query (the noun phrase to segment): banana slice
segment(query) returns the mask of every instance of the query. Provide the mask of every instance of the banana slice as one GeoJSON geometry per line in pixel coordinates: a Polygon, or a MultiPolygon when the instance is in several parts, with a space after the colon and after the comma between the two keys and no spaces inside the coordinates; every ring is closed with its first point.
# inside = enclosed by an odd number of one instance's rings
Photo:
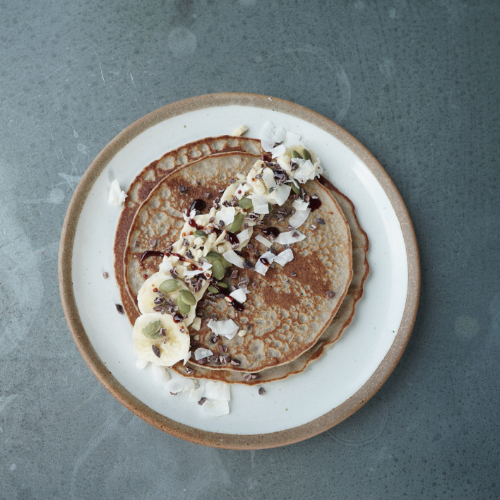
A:
{"type": "MultiPolygon", "coordinates": [[[[188,353],[190,348],[190,338],[187,327],[183,322],[175,323],[172,317],[168,314],[163,314],[155,312],[139,316],[134,325],[133,332],[134,347],[137,354],[141,359],[145,360],[157,365],[166,366],[171,366],[177,362],[184,359],[188,353]],[[158,338],[149,338],[142,332],[149,324],[160,321],[160,326],[166,330],[166,335],[158,338]],[[160,358],[154,353],[159,352],[160,358]]],[[[160,335],[153,333],[153,336],[160,335]]]]}
{"type": "MultiPolygon", "coordinates": [[[[153,290],[158,289],[161,284],[166,280],[173,280],[172,276],[168,273],[158,272],[153,275],[144,282],[138,293],[138,306],[141,314],[155,313],[154,308],[158,305],[153,302],[159,295],[153,290]]],[[[173,292],[164,295],[166,299],[171,298],[176,304],[180,290],[189,290],[195,297],[197,302],[201,299],[205,291],[209,284],[209,280],[205,280],[200,291],[196,293],[191,288],[186,285],[182,279],[175,280],[179,283],[179,287],[173,292]]],[[[184,321],[188,327],[196,317],[196,305],[192,305],[188,315],[184,321]]]]}

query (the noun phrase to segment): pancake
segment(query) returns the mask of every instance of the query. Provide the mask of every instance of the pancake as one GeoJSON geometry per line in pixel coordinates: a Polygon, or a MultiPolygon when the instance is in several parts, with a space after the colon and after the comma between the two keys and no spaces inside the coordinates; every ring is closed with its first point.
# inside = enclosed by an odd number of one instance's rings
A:
{"type": "Polygon", "coordinates": [[[114,265],[115,274],[119,287],[123,306],[132,325],[138,314],[135,303],[135,297],[131,299],[126,287],[124,274],[123,259],[128,234],[133,220],[138,209],[156,185],[164,178],[177,169],[194,161],[214,155],[227,154],[238,152],[246,152],[258,155],[263,152],[259,141],[242,137],[221,136],[219,137],[211,137],[190,143],[167,153],[146,167],[139,173],[131,184],[127,192],[127,197],[118,223],[114,246],[115,267],[114,265]],[[131,314],[136,309],[137,315],[131,314]]]}
{"type": "MultiPolygon", "coordinates": [[[[325,178],[321,177],[320,182],[329,189],[339,204],[348,222],[351,233],[353,262],[353,277],[346,296],[333,320],[315,344],[311,348],[289,363],[266,369],[260,372],[258,378],[245,380],[245,384],[252,385],[261,384],[284,379],[303,372],[311,362],[317,360],[328,351],[341,336],[353,319],[357,303],[363,295],[364,285],[369,273],[369,266],[367,256],[369,244],[368,237],[360,225],[355,212],[355,208],[351,201],[325,178]]],[[[231,371],[223,370],[216,371],[188,362],[189,377],[208,380],[221,381],[227,383],[243,383],[242,374],[231,371]]],[[[170,368],[182,375],[186,376],[186,367],[180,362],[170,368]]]]}
{"type": "MultiPolygon", "coordinates": [[[[289,363],[311,348],[325,331],[342,303],[352,278],[352,259],[351,236],[348,223],[334,196],[317,181],[310,181],[305,185],[308,195],[318,197],[320,205],[300,229],[307,239],[292,245],[294,260],[283,267],[274,264],[264,277],[249,269],[238,270],[237,284],[242,278],[249,278],[251,292],[247,297],[243,311],[237,311],[223,300],[199,304],[198,308],[208,317],[215,315],[220,319],[232,318],[242,329],[249,330],[245,336],[237,336],[230,340],[223,338],[215,345],[211,341],[213,334],[204,323],[199,332],[191,332],[199,337],[197,348],[222,349],[230,358],[239,362],[238,366],[214,363],[202,367],[214,371],[255,372],[289,363]],[[314,224],[317,218],[324,220],[325,224],[314,224]],[[332,298],[326,292],[335,292],[332,298]]],[[[246,173],[257,159],[254,155],[238,153],[203,158],[177,170],[158,183],[136,214],[130,229],[124,256],[124,273],[131,298],[135,295],[145,276],[157,269],[161,260],[158,256],[146,259],[141,267],[139,257],[143,251],[152,249],[150,243],[154,242],[154,248],[160,248],[177,239],[184,221],[181,210],[188,208],[194,199],[203,198],[203,193],[218,192],[230,184],[229,179],[239,173],[246,173]]],[[[274,215],[264,221],[264,228],[272,226],[283,232],[288,224],[287,218],[281,221],[276,209],[274,215]]],[[[264,253],[267,249],[252,237],[251,241],[255,246],[248,259],[255,263],[255,257],[264,253]]],[[[291,208],[290,200],[280,208],[291,208]]],[[[200,364],[191,358],[191,365],[200,364]]]]}

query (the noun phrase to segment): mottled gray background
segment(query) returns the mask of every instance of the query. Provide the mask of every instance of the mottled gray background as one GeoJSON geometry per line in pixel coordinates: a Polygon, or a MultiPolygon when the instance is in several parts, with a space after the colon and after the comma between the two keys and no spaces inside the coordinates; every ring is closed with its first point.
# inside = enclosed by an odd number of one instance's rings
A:
{"type": "Polygon", "coordinates": [[[292,499],[315,498],[362,499],[496,499],[500,497],[499,440],[500,311],[498,157],[499,153],[500,1],[262,1],[54,1],[0,0],[0,499],[292,499]],[[369,148],[387,170],[401,192],[415,224],[422,260],[422,295],[418,318],[409,346],[391,378],[365,407],[336,428],[305,442],[274,450],[247,452],[217,450],[191,444],[162,433],[131,414],[102,387],[79,355],[64,320],[57,283],[57,252],[63,217],[75,186],[92,159],[122,129],[151,110],[186,97],[229,90],[273,95],[302,104],[336,121],[369,148]]]}

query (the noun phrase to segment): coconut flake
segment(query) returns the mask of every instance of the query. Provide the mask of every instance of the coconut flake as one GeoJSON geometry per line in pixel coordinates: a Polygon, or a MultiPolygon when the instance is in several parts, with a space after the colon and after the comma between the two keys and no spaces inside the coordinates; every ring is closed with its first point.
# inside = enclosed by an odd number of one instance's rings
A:
{"type": "Polygon", "coordinates": [[[287,132],[285,128],[283,127],[281,127],[277,129],[276,130],[273,138],[275,143],[282,143],[285,139],[287,132]]]}
{"type": "Polygon", "coordinates": [[[196,361],[206,358],[213,355],[213,353],[211,350],[202,348],[197,348],[194,353],[196,361]]]}
{"type": "Polygon", "coordinates": [[[300,160],[297,162],[299,165],[299,169],[294,172],[294,178],[298,181],[303,184],[307,182],[307,180],[313,180],[315,177],[316,171],[315,167],[310,160],[300,160]]]}
{"type": "Polygon", "coordinates": [[[248,127],[247,126],[242,124],[234,130],[233,131],[231,135],[234,136],[238,137],[243,135],[244,134],[248,131],[248,127]]]}
{"type": "Polygon", "coordinates": [[[190,391],[190,398],[194,399],[197,401],[199,401],[203,396],[205,387],[204,386],[200,384],[198,387],[190,391]]]}
{"type": "Polygon", "coordinates": [[[120,206],[125,200],[127,196],[124,191],[121,190],[119,183],[116,178],[111,184],[110,189],[108,200],[109,203],[116,206],[120,206]]]}
{"type": "Polygon", "coordinates": [[[202,268],[198,270],[185,270],[183,276],[186,277],[192,277],[199,274],[209,270],[212,266],[213,265],[203,261],[202,268]]]}
{"type": "Polygon", "coordinates": [[[242,258],[233,251],[235,250],[229,250],[223,253],[223,257],[229,262],[234,265],[240,268],[244,268],[244,259],[242,258]]]}
{"type": "Polygon", "coordinates": [[[282,155],[286,153],[286,147],[282,144],[278,146],[273,148],[271,151],[273,159],[274,158],[275,158],[282,155]]]}
{"type": "Polygon", "coordinates": [[[286,249],[276,256],[275,261],[283,266],[288,263],[292,261],[294,257],[293,253],[291,249],[286,249]]]}
{"type": "Polygon", "coordinates": [[[259,234],[255,237],[255,239],[263,244],[268,248],[272,246],[272,242],[270,240],[259,234]]]}
{"type": "Polygon", "coordinates": [[[275,238],[275,242],[281,244],[285,245],[286,244],[290,244],[298,242],[303,240],[307,237],[298,231],[293,231],[280,233],[276,239],[275,238]],[[292,235],[297,234],[297,237],[292,235]]]}
{"type": "Polygon", "coordinates": [[[265,275],[270,266],[274,260],[275,260],[276,256],[274,253],[270,252],[266,252],[258,258],[254,269],[257,272],[262,275],[265,275]],[[265,265],[261,260],[261,259],[265,259],[269,262],[269,266],[265,265]]]}
{"type": "Polygon", "coordinates": [[[208,326],[216,335],[223,336],[231,340],[236,334],[239,328],[233,320],[230,319],[228,320],[217,321],[211,320],[208,322],[208,326]]]}
{"type": "Polygon", "coordinates": [[[241,245],[247,241],[251,236],[251,231],[250,229],[246,229],[237,234],[237,237],[241,245]]]}
{"type": "Polygon", "coordinates": [[[170,379],[170,375],[168,371],[162,366],[152,364],[152,369],[153,379],[159,384],[166,384],[170,379]]]}
{"type": "Polygon", "coordinates": [[[143,369],[150,363],[148,361],[141,358],[137,358],[136,362],[135,363],[136,367],[142,370],[143,369]]]}
{"type": "Polygon", "coordinates": [[[168,273],[169,273],[169,271],[173,269],[173,266],[171,262],[167,256],[164,256],[162,261],[160,264],[159,268],[159,272],[168,273]]]}
{"type": "Polygon", "coordinates": [[[236,189],[234,195],[238,198],[236,199],[240,200],[244,197],[246,192],[250,189],[250,186],[247,184],[240,184],[236,189]]]}
{"type": "Polygon", "coordinates": [[[274,146],[274,140],[275,128],[272,122],[266,121],[263,126],[260,132],[260,136],[262,147],[266,152],[270,152],[274,146]]]}
{"type": "Polygon", "coordinates": [[[307,219],[311,211],[308,207],[306,210],[301,210],[296,211],[294,215],[291,216],[289,220],[289,224],[295,228],[299,228],[307,219]]]}
{"type": "Polygon", "coordinates": [[[220,416],[224,415],[229,414],[229,403],[226,401],[206,401],[202,407],[204,413],[213,416],[220,416]]]}
{"type": "Polygon", "coordinates": [[[301,199],[297,199],[293,202],[292,207],[299,211],[303,211],[305,210],[309,207],[309,203],[301,199]]]}
{"type": "Polygon", "coordinates": [[[315,175],[318,177],[325,172],[320,162],[319,157],[316,162],[314,164],[315,171],[315,175]]]}
{"type": "Polygon", "coordinates": [[[224,207],[224,206],[219,210],[217,212],[215,218],[215,222],[218,224],[221,220],[224,221],[224,222],[226,226],[230,224],[234,221],[235,213],[235,208],[233,207],[224,207]]]}
{"type": "Polygon", "coordinates": [[[238,289],[230,293],[230,297],[241,303],[244,303],[246,300],[246,295],[243,289],[238,289]]]}
{"type": "Polygon", "coordinates": [[[254,209],[254,213],[261,214],[268,214],[269,212],[269,208],[268,204],[267,197],[261,194],[255,193],[251,195],[251,197],[254,209]]]}
{"type": "Polygon", "coordinates": [[[190,351],[188,351],[185,356],[183,362],[184,367],[186,364],[192,356],[192,352],[190,351]]]}
{"type": "Polygon", "coordinates": [[[183,392],[190,391],[196,388],[192,379],[180,377],[182,378],[178,378],[172,379],[165,385],[165,390],[174,394],[177,394],[183,392]]]}
{"type": "Polygon", "coordinates": [[[263,170],[262,177],[262,179],[267,188],[276,188],[276,184],[273,171],[268,167],[263,170]]]}
{"type": "Polygon", "coordinates": [[[231,401],[230,389],[230,385],[222,382],[207,381],[205,388],[204,396],[211,400],[224,401],[231,401]]]}
{"type": "Polygon", "coordinates": [[[287,200],[290,194],[291,188],[291,186],[286,184],[282,184],[282,185],[277,187],[269,196],[270,201],[275,201],[279,206],[283,205],[287,200]]]}

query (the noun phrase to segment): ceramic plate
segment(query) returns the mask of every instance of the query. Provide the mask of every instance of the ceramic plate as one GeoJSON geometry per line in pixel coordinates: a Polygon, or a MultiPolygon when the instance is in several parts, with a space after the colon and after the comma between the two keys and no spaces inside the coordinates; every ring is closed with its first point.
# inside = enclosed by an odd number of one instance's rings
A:
{"type": "Polygon", "coordinates": [[[95,375],[118,400],[138,416],[160,429],[187,440],[211,446],[240,449],[252,449],[278,446],[306,439],[336,425],[363,405],[381,386],[395,367],[408,341],[416,315],[420,284],[418,249],[411,221],[400,195],[384,169],[360,143],[337,125],[313,111],[280,99],[248,94],[215,94],[192,98],[172,104],[153,112],[131,125],[108,144],[92,163],[79,184],[69,206],[62,233],[59,261],[60,290],[67,321],[78,348],[95,375]],[[188,394],[172,396],[152,379],[150,369],[136,369],[131,327],[126,317],[116,313],[115,304],[121,301],[113,274],[113,243],[120,209],[107,203],[111,181],[117,178],[124,190],[143,168],[169,151],[197,139],[228,134],[242,123],[250,127],[247,136],[256,138],[266,120],[300,134],[305,142],[320,158],[330,180],[354,202],[360,223],[368,235],[370,273],[352,323],[329,352],[300,374],[265,386],[267,394],[258,396],[258,386],[232,385],[231,414],[221,417],[208,417],[188,394]],[[110,273],[110,279],[103,280],[103,271],[110,273]]]}

